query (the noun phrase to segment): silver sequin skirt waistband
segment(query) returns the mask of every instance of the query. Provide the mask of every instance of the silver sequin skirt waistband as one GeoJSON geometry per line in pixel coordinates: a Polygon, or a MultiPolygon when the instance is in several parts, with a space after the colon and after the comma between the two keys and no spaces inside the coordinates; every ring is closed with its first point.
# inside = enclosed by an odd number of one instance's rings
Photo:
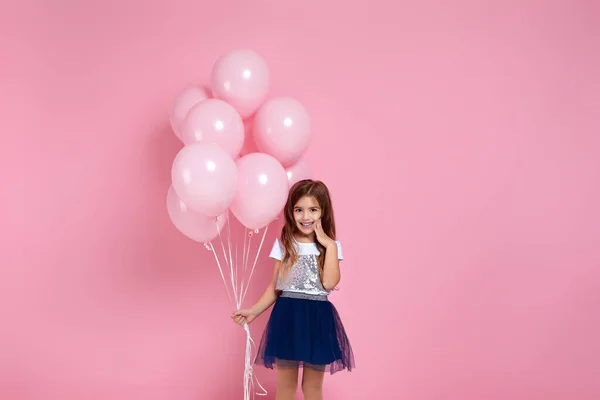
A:
{"type": "Polygon", "coordinates": [[[311,294],[296,292],[287,291],[283,291],[280,295],[280,297],[294,298],[299,299],[311,300],[322,301],[328,301],[328,297],[327,295],[315,294],[311,294]]]}

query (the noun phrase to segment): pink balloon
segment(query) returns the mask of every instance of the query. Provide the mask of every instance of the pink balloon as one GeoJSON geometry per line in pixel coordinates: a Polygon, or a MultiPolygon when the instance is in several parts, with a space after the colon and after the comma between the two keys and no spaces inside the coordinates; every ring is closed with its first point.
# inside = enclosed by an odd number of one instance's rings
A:
{"type": "Polygon", "coordinates": [[[171,174],[173,187],[178,196],[188,207],[197,212],[210,217],[215,217],[222,214],[230,205],[236,193],[237,177],[236,165],[230,156],[216,144],[199,142],[185,146],[176,156],[172,166],[171,174]]]}
{"type": "Polygon", "coordinates": [[[311,131],[310,117],[304,106],[298,101],[292,98],[287,97],[268,100],[256,113],[253,128],[254,140],[261,151],[274,157],[285,166],[289,166],[298,160],[306,150],[310,141],[311,131]]]}
{"type": "Polygon", "coordinates": [[[302,156],[297,162],[291,165],[286,168],[286,172],[290,188],[296,183],[302,180],[306,179],[310,179],[312,175],[312,170],[310,165],[307,160],[302,156]]]}
{"type": "Polygon", "coordinates": [[[230,210],[243,225],[250,229],[261,229],[275,219],[284,207],[288,196],[289,186],[285,170],[277,160],[267,154],[259,153],[251,153],[237,160],[238,176],[237,192],[230,210]]]}
{"type": "Polygon", "coordinates": [[[181,127],[181,138],[185,145],[197,142],[208,142],[217,144],[234,159],[238,156],[244,143],[244,125],[242,119],[234,108],[226,102],[216,99],[207,99],[196,104],[189,112],[181,127]]]}
{"type": "Polygon", "coordinates": [[[175,99],[170,115],[170,124],[176,136],[181,139],[181,132],[180,134],[181,125],[192,107],[201,101],[209,98],[211,96],[207,88],[191,87],[182,91],[175,99]]]}
{"type": "Polygon", "coordinates": [[[168,189],[167,198],[167,210],[170,218],[175,227],[185,236],[197,242],[203,243],[212,240],[218,235],[219,231],[222,232],[227,219],[227,212],[219,216],[216,221],[213,217],[208,217],[198,213],[188,208],[186,204],[180,200],[172,186],[168,189]]]}
{"type": "Polygon", "coordinates": [[[269,87],[269,72],[267,64],[261,56],[252,50],[244,49],[232,51],[219,58],[213,67],[211,75],[211,89],[216,97],[226,101],[233,106],[243,118],[247,117],[255,113],[266,97],[269,87]]]}

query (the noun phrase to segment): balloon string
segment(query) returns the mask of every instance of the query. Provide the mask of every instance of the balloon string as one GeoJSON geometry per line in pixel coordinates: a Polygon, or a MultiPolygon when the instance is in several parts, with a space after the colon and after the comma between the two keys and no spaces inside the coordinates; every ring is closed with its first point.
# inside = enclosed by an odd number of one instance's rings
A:
{"type": "MultiPolygon", "coordinates": [[[[237,246],[236,249],[236,260],[234,263],[231,247],[230,221],[227,221],[227,245],[229,252],[229,259],[227,256],[227,252],[221,231],[217,220],[217,230],[225,263],[229,268],[229,275],[234,295],[234,299],[232,299],[224,272],[218,256],[212,243],[208,244],[214,256],[230,302],[231,303],[235,302],[236,309],[239,310],[248,290],[250,281],[253,275],[268,229],[269,225],[265,227],[251,270],[250,275],[244,285],[244,274],[240,278],[237,259],[237,246]],[[240,289],[238,294],[238,283],[240,283],[240,289]]],[[[245,364],[244,373],[244,400],[250,400],[255,395],[262,396],[266,396],[268,392],[260,383],[258,379],[254,374],[253,367],[254,363],[252,357],[253,349],[256,350],[256,345],[251,336],[248,324],[244,323],[244,328],[246,335],[245,364]],[[255,392],[255,385],[259,387],[262,392],[255,392]]],[[[252,236],[251,234],[244,234],[244,247],[243,251],[244,273],[247,269],[247,265],[249,261],[252,236]]]]}
{"type": "MultiPolygon", "coordinates": [[[[234,275],[233,279],[236,283],[236,287],[237,289],[238,275],[238,268],[237,263],[233,262],[232,254],[231,241],[231,232],[230,225],[231,224],[227,223],[227,241],[229,253],[229,258],[230,266],[232,267],[232,271],[234,275]]],[[[240,298],[239,293],[237,296],[238,300],[240,298]]]]}
{"type": "Polygon", "coordinates": [[[266,396],[268,392],[266,390],[260,383],[258,379],[253,372],[252,349],[256,347],[255,343],[251,336],[248,324],[244,323],[244,329],[246,333],[245,365],[244,376],[244,400],[249,400],[252,392],[260,396],[266,396]],[[254,383],[259,386],[262,392],[254,392],[254,383]]]}
{"type": "MultiPolygon", "coordinates": [[[[253,370],[252,349],[256,347],[255,343],[250,334],[248,324],[243,324],[247,335],[246,344],[245,361],[244,384],[244,400],[250,400],[250,393],[254,399],[254,394],[261,396],[266,396],[268,393],[266,389],[261,385],[257,377],[254,375],[253,370]],[[261,392],[256,392],[254,387],[255,383],[261,390],[261,392]]],[[[262,248],[268,229],[268,224],[264,231],[259,245],[251,272],[246,282],[245,288],[246,289],[240,292],[241,298],[241,302],[243,302],[247,293],[252,276],[257,263],[257,260],[262,248]]],[[[249,259],[250,247],[252,236],[245,235],[245,241],[247,236],[249,236],[248,243],[248,247],[246,253],[246,258],[244,266],[244,270],[246,270],[249,259]]],[[[242,287],[244,286],[242,282],[242,287]]]]}
{"type": "MultiPolygon", "coordinates": [[[[250,254],[251,244],[253,236],[254,235],[249,235],[248,244],[248,248],[246,254],[245,266],[247,269],[247,266],[250,254]]],[[[250,232],[251,234],[251,231],[250,232]]]]}
{"type": "Polygon", "coordinates": [[[246,229],[243,229],[242,232],[243,232],[244,242],[243,253],[242,258],[242,262],[244,266],[244,273],[246,269],[245,261],[246,259],[247,248],[246,244],[247,244],[248,235],[246,233],[246,229]]]}
{"type": "Polygon", "coordinates": [[[222,268],[217,255],[213,246],[211,242],[206,245],[209,246],[214,256],[219,269],[220,274],[222,278],[230,303],[232,303],[232,300],[231,295],[228,288],[222,268]]]}
{"type": "MultiPolygon", "coordinates": [[[[260,244],[256,254],[250,275],[248,279],[248,283],[249,283],[253,275],[257,262],[259,256],[270,224],[269,224],[264,229],[260,244]]],[[[241,295],[242,301],[245,298],[249,285],[246,285],[246,289],[242,296],[241,295]]]]}
{"type": "MultiPolygon", "coordinates": [[[[221,234],[221,228],[219,227],[217,221],[217,230],[225,262],[229,268],[229,274],[231,282],[235,303],[238,310],[240,307],[240,302],[238,298],[237,291],[237,284],[236,284],[233,270],[233,266],[229,262],[222,235],[221,234]]],[[[229,224],[229,221],[226,223],[229,224]]]]}
{"type": "MultiPolygon", "coordinates": [[[[249,237],[248,238],[246,253],[246,258],[244,261],[244,271],[247,271],[247,267],[250,255],[251,245],[252,244],[253,232],[249,231],[247,235],[245,235],[249,237]]],[[[245,285],[246,289],[244,290],[247,290],[249,286],[251,275],[246,281],[245,285]]],[[[242,295],[242,293],[239,294],[242,295]]]]}

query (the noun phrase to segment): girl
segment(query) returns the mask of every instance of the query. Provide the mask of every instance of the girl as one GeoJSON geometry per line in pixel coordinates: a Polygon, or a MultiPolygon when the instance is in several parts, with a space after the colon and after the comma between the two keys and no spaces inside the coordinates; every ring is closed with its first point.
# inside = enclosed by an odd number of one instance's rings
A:
{"type": "Polygon", "coordinates": [[[297,183],[291,188],[285,208],[285,222],[280,239],[276,239],[270,255],[276,261],[271,282],[258,302],[252,308],[233,312],[232,319],[239,324],[250,323],[275,303],[259,347],[256,362],[272,369],[275,364],[278,370],[278,382],[276,400],[292,400],[297,390],[299,368],[303,368],[302,391],[306,400],[321,400],[323,378],[326,371],[332,374],[343,369],[351,370],[354,366],[354,356],[343,326],[335,307],[328,300],[328,294],[340,281],[339,260],[343,260],[340,242],[335,240],[335,227],[333,210],[328,189],[321,181],[304,180],[297,183]]]}

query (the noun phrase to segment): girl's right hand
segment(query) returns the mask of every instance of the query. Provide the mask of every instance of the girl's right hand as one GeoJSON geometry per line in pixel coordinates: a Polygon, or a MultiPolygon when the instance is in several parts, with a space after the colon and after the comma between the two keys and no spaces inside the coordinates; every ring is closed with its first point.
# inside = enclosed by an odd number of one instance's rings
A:
{"type": "Polygon", "coordinates": [[[242,310],[238,310],[233,313],[231,317],[236,324],[243,326],[245,322],[246,323],[249,324],[257,317],[251,309],[244,309],[242,310]]]}

